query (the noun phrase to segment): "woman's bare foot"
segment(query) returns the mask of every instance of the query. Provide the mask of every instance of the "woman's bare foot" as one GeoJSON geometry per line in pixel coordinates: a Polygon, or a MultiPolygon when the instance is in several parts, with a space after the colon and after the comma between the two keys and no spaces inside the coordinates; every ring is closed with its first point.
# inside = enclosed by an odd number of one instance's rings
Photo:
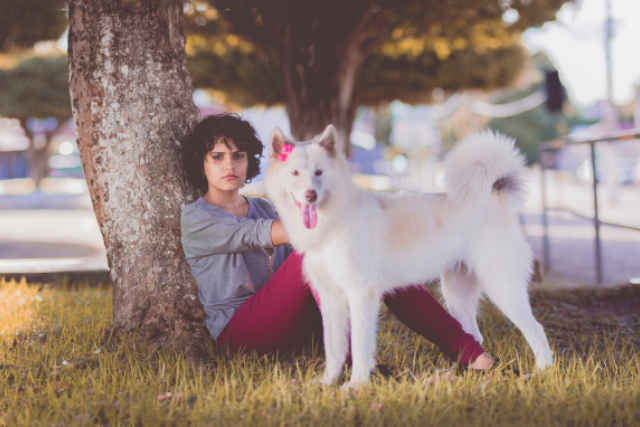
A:
{"type": "Polygon", "coordinates": [[[479,370],[483,370],[490,369],[494,365],[495,361],[488,353],[483,353],[474,360],[469,366],[470,369],[479,370]]]}

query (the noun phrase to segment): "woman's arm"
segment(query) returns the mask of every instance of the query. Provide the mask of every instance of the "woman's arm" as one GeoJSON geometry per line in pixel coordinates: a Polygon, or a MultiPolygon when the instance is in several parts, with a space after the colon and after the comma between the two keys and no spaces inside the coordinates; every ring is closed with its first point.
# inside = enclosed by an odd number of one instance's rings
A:
{"type": "Polygon", "coordinates": [[[196,257],[224,253],[231,253],[242,252],[258,248],[267,248],[272,246],[272,225],[273,219],[253,219],[237,217],[227,214],[213,215],[200,209],[187,206],[183,211],[181,220],[182,236],[182,243],[186,254],[189,249],[189,255],[196,257]]]}
{"type": "Polygon", "coordinates": [[[281,220],[274,220],[272,224],[271,235],[272,243],[274,247],[290,243],[289,242],[289,239],[281,220]]]}

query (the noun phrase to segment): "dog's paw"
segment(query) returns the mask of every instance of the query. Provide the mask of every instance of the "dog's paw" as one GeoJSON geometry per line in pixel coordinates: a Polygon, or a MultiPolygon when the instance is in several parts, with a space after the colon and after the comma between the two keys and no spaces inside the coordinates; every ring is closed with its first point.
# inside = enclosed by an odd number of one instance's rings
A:
{"type": "Polygon", "coordinates": [[[337,376],[333,375],[332,375],[326,371],[325,372],[319,382],[324,385],[330,386],[334,385],[337,381],[338,380],[337,376]]]}
{"type": "Polygon", "coordinates": [[[553,355],[550,355],[546,357],[539,357],[536,361],[537,368],[538,372],[541,372],[553,366],[553,355]]]}
{"type": "Polygon", "coordinates": [[[362,382],[356,381],[350,381],[346,383],[344,383],[341,387],[340,386],[341,390],[356,392],[359,392],[363,386],[364,385],[362,382]]]}

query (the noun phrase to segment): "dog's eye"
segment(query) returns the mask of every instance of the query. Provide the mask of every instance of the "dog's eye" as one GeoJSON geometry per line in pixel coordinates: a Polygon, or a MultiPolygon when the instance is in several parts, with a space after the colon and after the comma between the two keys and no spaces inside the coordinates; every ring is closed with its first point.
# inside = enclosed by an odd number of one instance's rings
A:
{"type": "Polygon", "coordinates": [[[295,170],[291,172],[293,174],[291,175],[297,176],[299,175],[299,171],[297,170],[295,170]]]}
{"type": "Polygon", "coordinates": [[[322,170],[316,170],[315,173],[316,176],[318,176],[322,175],[322,170]]]}

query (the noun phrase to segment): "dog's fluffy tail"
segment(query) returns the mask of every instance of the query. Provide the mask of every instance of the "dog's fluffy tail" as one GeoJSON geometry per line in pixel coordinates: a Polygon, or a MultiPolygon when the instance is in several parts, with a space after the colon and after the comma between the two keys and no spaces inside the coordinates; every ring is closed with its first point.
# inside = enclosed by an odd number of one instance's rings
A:
{"type": "Polygon", "coordinates": [[[523,156],[515,146],[515,140],[504,135],[486,130],[471,135],[460,142],[447,157],[445,163],[446,180],[448,185],[449,195],[453,201],[465,205],[475,205],[488,201],[492,195],[502,194],[510,196],[511,203],[518,205],[524,200],[525,190],[524,180],[525,160],[523,156]]]}

